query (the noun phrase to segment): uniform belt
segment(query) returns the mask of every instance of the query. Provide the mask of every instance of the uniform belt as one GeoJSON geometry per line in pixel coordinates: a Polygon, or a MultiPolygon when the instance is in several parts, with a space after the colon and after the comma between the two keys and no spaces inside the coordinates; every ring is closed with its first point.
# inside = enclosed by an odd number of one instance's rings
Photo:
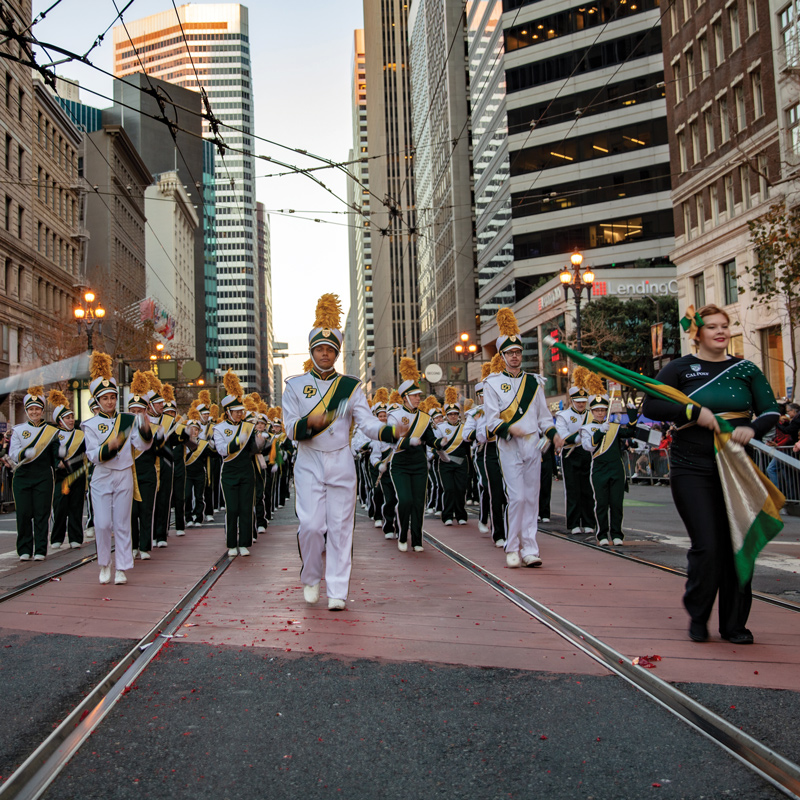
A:
{"type": "Polygon", "coordinates": [[[726,420],[741,419],[747,419],[749,420],[751,416],[750,412],[745,411],[741,411],[735,412],[726,412],[716,415],[726,420]]]}

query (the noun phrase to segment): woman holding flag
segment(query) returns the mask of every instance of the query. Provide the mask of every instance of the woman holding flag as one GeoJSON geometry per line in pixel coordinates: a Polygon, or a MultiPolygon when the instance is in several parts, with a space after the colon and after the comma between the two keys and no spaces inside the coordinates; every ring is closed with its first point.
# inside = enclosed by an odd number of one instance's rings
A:
{"type": "Polygon", "coordinates": [[[707,305],[696,312],[691,305],[681,323],[696,346],[698,354],[684,356],[669,363],[657,376],[658,380],[679,390],[701,405],[679,405],[664,399],[648,397],[643,407],[644,415],[657,420],[675,422],[677,428],[672,445],[670,477],[673,499],[691,540],[684,604],[690,616],[689,636],[694,641],[707,641],[707,624],[718,591],[719,595],[719,630],[721,637],[735,644],[751,644],[754,637],[746,626],[752,600],[750,580],[740,585],[737,574],[725,499],[716,460],[714,434],[720,433],[719,416],[732,426],[731,441],[746,446],[754,436],[760,439],[776,424],[779,413],[773,392],[765,376],[752,362],[728,355],[730,321],[726,312],[714,305],[707,305]]]}

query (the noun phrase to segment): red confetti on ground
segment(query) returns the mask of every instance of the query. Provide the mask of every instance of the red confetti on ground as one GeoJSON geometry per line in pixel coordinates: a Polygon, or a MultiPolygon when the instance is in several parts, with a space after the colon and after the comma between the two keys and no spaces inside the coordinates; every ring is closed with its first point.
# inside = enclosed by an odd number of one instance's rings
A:
{"type": "Polygon", "coordinates": [[[540,740],[546,740],[549,738],[545,735],[541,735],[540,738],[540,740]]]}
{"type": "Polygon", "coordinates": [[[84,709],[80,717],[79,722],[82,722],[89,714],[89,709],[84,709]]]}
{"type": "Polygon", "coordinates": [[[109,597],[104,597],[103,600],[106,601],[110,601],[113,599],[109,597]]]}
{"type": "Polygon", "coordinates": [[[661,784],[659,783],[652,783],[652,787],[657,788],[661,788],[661,784]]]}
{"type": "Polygon", "coordinates": [[[759,674],[757,670],[755,672],[754,670],[754,675],[758,675],[759,674]]]}
{"type": "Polygon", "coordinates": [[[632,664],[645,668],[653,669],[657,668],[655,662],[658,662],[662,660],[661,656],[653,654],[655,655],[635,657],[632,661],[632,664]]]}
{"type": "Polygon", "coordinates": [[[732,705],[728,708],[732,709],[736,709],[736,706],[734,705],[732,705]]]}

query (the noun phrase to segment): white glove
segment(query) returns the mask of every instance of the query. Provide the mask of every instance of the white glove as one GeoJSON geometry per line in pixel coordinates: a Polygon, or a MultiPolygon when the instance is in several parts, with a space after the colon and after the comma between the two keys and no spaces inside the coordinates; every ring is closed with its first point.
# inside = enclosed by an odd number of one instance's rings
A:
{"type": "Polygon", "coordinates": [[[67,453],[67,447],[62,445],[59,448],[58,453],[59,459],[63,459],[62,460],[66,457],[67,453]]]}
{"type": "Polygon", "coordinates": [[[27,448],[24,452],[24,459],[27,460],[31,459],[35,456],[36,450],[35,452],[35,448],[31,447],[32,448],[27,448]]]}
{"type": "Polygon", "coordinates": [[[387,469],[387,463],[385,462],[381,462],[378,468],[379,474],[382,474],[381,475],[385,473],[387,469]]]}
{"type": "Polygon", "coordinates": [[[271,472],[273,473],[277,473],[278,471],[278,466],[277,464],[273,464],[271,468],[271,472]]]}
{"type": "Polygon", "coordinates": [[[147,431],[149,426],[149,421],[144,413],[137,415],[137,425],[140,432],[143,433],[147,431]]]}
{"type": "Polygon", "coordinates": [[[417,437],[412,437],[410,440],[410,445],[415,447],[420,445],[421,443],[421,439],[417,437]]]}
{"type": "Polygon", "coordinates": [[[600,425],[600,430],[605,433],[609,430],[609,422],[606,421],[600,425]]]}

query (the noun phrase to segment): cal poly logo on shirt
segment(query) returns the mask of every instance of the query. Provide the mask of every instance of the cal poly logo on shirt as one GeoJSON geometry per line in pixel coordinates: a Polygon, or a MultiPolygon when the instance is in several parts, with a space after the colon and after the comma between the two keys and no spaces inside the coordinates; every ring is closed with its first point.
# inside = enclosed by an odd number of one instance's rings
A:
{"type": "Polygon", "coordinates": [[[102,433],[106,433],[109,429],[108,425],[104,423],[102,423],[98,425],[98,430],[102,433]]]}
{"type": "Polygon", "coordinates": [[[510,391],[511,390],[511,386],[507,383],[503,383],[500,387],[502,391],[506,393],[510,391]]]}
{"type": "Polygon", "coordinates": [[[229,429],[225,429],[223,433],[227,436],[229,436],[233,435],[233,431],[229,429]]]}
{"type": "Polygon", "coordinates": [[[25,439],[30,438],[31,434],[30,431],[26,430],[22,432],[22,437],[25,439]]]}
{"type": "Polygon", "coordinates": [[[701,365],[699,364],[694,364],[690,365],[691,370],[696,372],[700,370],[701,369],[701,365]]]}
{"type": "Polygon", "coordinates": [[[402,422],[404,425],[408,425],[410,423],[410,419],[406,416],[403,416],[402,418],[402,422]]]}
{"type": "Polygon", "coordinates": [[[310,398],[317,394],[317,389],[312,386],[306,386],[303,390],[304,394],[307,398],[310,398]]]}
{"type": "Polygon", "coordinates": [[[570,416],[570,420],[573,424],[574,423],[578,421],[577,417],[573,416],[570,416]]]}

